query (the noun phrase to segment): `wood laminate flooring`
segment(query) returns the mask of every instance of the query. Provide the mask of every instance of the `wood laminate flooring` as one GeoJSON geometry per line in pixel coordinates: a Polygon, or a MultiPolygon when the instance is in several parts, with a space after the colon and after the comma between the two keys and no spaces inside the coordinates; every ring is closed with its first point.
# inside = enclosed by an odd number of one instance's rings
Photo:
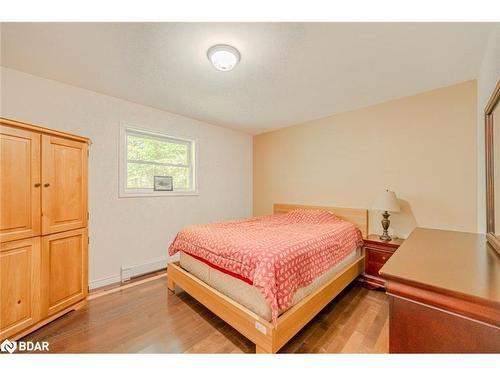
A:
{"type": "MultiPolygon", "coordinates": [[[[166,278],[156,275],[156,279],[89,300],[87,306],[67,314],[23,338],[23,341],[48,341],[52,353],[255,353],[255,345],[183,291],[174,294],[167,289],[166,278]]],[[[384,292],[365,289],[355,281],[329,304],[285,346],[281,349],[279,353],[388,353],[388,299],[384,292]]]]}

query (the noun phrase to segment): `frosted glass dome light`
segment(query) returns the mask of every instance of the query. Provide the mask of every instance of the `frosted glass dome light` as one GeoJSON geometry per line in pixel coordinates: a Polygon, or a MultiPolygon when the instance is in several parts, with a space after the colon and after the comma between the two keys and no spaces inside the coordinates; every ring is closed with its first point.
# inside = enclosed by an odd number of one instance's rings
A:
{"type": "Polygon", "coordinates": [[[215,45],[210,48],[207,53],[207,56],[215,68],[221,71],[229,71],[233,69],[238,63],[240,59],[240,54],[238,50],[232,46],[219,44],[220,45],[215,45]]]}

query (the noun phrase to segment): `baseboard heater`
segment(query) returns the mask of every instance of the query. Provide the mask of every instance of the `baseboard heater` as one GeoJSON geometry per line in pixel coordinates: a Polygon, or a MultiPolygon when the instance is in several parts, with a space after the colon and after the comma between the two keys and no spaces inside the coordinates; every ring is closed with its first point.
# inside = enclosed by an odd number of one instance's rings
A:
{"type": "Polygon", "coordinates": [[[143,275],[149,273],[161,270],[166,268],[167,264],[170,259],[166,258],[158,260],[138,265],[132,266],[121,266],[120,275],[120,279],[121,283],[123,283],[130,280],[131,278],[143,275]]]}

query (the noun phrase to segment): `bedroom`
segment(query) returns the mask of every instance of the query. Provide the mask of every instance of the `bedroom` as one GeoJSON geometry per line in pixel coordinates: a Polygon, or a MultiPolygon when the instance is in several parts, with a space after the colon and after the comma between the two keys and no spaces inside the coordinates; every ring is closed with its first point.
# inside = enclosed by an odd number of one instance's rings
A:
{"type": "Polygon", "coordinates": [[[500,353],[500,235],[497,179],[500,154],[495,132],[500,132],[497,105],[500,88],[500,23],[489,18],[486,22],[375,22],[1,22],[1,45],[0,274],[1,305],[0,340],[3,351],[63,353],[331,353],[496,353],[500,353]]]}

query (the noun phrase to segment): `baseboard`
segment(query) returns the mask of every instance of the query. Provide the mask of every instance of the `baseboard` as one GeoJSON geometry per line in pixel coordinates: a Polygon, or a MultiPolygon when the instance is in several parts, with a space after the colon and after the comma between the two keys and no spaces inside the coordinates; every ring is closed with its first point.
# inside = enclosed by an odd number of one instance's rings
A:
{"type": "Polygon", "coordinates": [[[105,287],[93,290],[89,294],[87,298],[88,301],[128,289],[139,285],[157,280],[161,278],[166,278],[167,275],[166,270],[154,272],[142,278],[138,278],[126,283],[116,283],[115,286],[110,286],[109,289],[105,287]]]}
{"type": "Polygon", "coordinates": [[[131,266],[122,266],[119,274],[114,275],[99,279],[95,280],[89,282],[89,289],[91,290],[102,287],[112,284],[117,283],[122,283],[131,279],[131,278],[139,276],[166,268],[167,263],[177,258],[178,257],[168,257],[162,258],[145,263],[131,266]]]}
{"type": "Polygon", "coordinates": [[[115,275],[99,279],[92,281],[89,282],[89,288],[90,290],[106,286],[111,284],[118,283],[121,281],[120,275],[118,274],[116,275],[115,275]]]}
{"type": "Polygon", "coordinates": [[[123,282],[127,281],[134,277],[140,276],[144,274],[153,272],[162,269],[166,268],[168,262],[170,258],[164,258],[160,259],[141,264],[132,266],[121,266],[121,272],[120,281],[123,282]]]}

